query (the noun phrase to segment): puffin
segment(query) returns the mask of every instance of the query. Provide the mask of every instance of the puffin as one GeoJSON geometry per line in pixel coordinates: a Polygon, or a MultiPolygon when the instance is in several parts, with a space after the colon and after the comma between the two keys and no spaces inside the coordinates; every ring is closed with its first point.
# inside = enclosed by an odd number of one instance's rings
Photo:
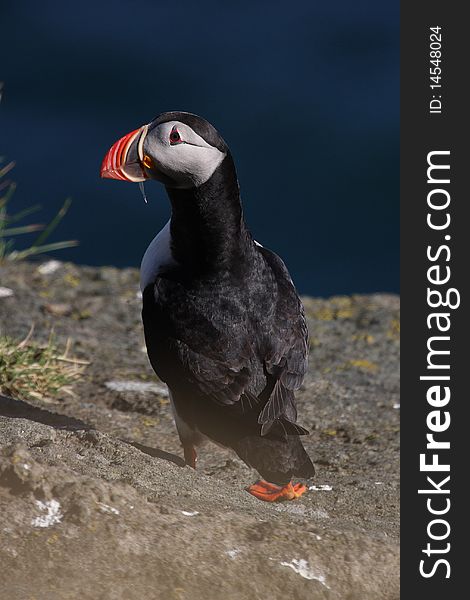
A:
{"type": "Polygon", "coordinates": [[[314,466],[301,441],[301,436],[310,433],[298,423],[295,393],[300,387],[307,369],[308,351],[308,331],[303,307],[288,271],[280,257],[254,240],[245,222],[234,161],[227,145],[213,125],[203,118],[187,112],[172,111],[160,114],[149,123],[125,135],[112,145],[101,163],[101,177],[142,184],[149,179],[164,184],[171,206],[171,218],[151,242],[143,256],[140,272],[143,303],[142,316],[148,357],[157,376],[168,385],[174,418],[187,465],[196,468],[197,448],[207,439],[233,450],[243,462],[258,472],[262,478],[245,489],[258,499],[269,502],[297,499],[308,490],[306,484],[292,480],[314,477],[314,466]]]}

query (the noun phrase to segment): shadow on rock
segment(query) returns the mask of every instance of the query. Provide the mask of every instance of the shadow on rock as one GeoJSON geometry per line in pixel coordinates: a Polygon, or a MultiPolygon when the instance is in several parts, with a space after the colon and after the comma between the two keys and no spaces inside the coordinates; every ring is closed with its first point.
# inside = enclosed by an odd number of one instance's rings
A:
{"type": "Polygon", "coordinates": [[[121,438],[121,441],[134,447],[144,453],[150,456],[155,457],[171,462],[176,465],[183,468],[186,464],[183,458],[180,457],[171,453],[169,453],[160,449],[151,447],[135,442],[124,439],[121,438]]]}
{"type": "Polygon", "coordinates": [[[48,425],[56,429],[62,429],[70,431],[85,430],[93,429],[89,425],[79,419],[56,413],[31,405],[24,401],[15,399],[0,394],[0,416],[25,419],[43,424],[48,425]]]}

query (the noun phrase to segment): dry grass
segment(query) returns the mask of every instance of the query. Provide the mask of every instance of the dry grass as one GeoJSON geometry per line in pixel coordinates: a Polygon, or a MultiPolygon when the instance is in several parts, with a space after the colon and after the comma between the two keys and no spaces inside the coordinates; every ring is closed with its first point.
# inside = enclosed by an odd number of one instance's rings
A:
{"type": "Polygon", "coordinates": [[[70,347],[70,339],[67,343],[62,353],[55,343],[52,332],[47,343],[42,345],[31,341],[32,329],[26,339],[21,342],[16,341],[8,337],[0,337],[0,391],[13,397],[26,400],[34,399],[46,402],[51,402],[60,394],[66,393],[73,394],[73,385],[81,376],[88,362],[69,357],[70,347]]]}

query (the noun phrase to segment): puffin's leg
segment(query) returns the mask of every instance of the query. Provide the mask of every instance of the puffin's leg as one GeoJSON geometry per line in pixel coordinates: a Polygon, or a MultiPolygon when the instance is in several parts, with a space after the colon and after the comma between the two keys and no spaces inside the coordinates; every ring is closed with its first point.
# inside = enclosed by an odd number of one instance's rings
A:
{"type": "Polygon", "coordinates": [[[256,483],[248,487],[247,491],[254,496],[261,500],[271,502],[293,500],[299,498],[302,494],[306,492],[307,488],[304,484],[298,483],[293,486],[291,482],[284,486],[278,486],[263,480],[261,480],[256,483]]]}
{"type": "Polygon", "coordinates": [[[195,448],[192,444],[187,443],[183,443],[184,457],[186,464],[187,465],[188,465],[194,469],[196,469],[197,455],[195,448]]]}

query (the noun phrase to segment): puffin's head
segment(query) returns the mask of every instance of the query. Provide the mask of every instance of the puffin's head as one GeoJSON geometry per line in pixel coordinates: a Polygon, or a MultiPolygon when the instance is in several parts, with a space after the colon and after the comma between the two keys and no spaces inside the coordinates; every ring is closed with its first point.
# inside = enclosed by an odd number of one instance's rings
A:
{"type": "Polygon", "coordinates": [[[161,114],[148,124],[120,138],[108,151],[101,166],[101,177],[136,182],[140,182],[150,179],[156,179],[169,187],[180,188],[188,188],[200,186],[209,179],[228,153],[227,145],[214,127],[204,119],[193,114],[182,112],[167,112],[161,114]]]}

